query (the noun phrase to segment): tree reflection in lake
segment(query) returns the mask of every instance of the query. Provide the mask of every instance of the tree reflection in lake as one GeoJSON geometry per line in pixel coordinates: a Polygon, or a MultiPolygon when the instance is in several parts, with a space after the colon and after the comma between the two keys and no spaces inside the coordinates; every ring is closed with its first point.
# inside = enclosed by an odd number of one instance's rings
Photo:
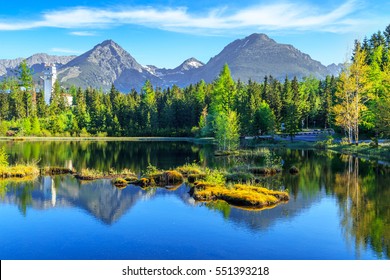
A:
{"type": "Polygon", "coordinates": [[[359,164],[360,160],[355,157],[346,155],[341,157],[345,163],[345,171],[341,173],[336,174],[334,188],[334,193],[336,194],[339,204],[341,221],[347,241],[354,242],[357,249],[364,247],[371,246],[379,258],[389,258],[390,254],[390,207],[389,203],[390,193],[390,186],[383,181],[383,177],[379,174],[387,170],[379,167],[373,168],[368,164],[364,164],[363,169],[359,164]],[[361,172],[361,168],[365,171],[361,172]]]}
{"type": "MultiPolygon", "coordinates": [[[[131,185],[123,189],[115,188],[109,180],[98,180],[86,183],[78,180],[69,175],[48,177],[44,176],[32,181],[0,181],[0,216],[4,205],[16,205],[24,218],[38,223],[36,210],[49,210],[40,212],[39,217],[45,217],[46,212],[55,217],[51,222],[56,223],[52,228],[61,227],[61,216],[69,209],[79,210],[93,221],[97,221],[94,230],[110,231],[106,234],[111,243],[110,233],[120,226],[130,227],[139,220],[139,226],[151,229],[156,221],[166,219],[166,215],[172,215],[172,223],[179,223],[171,227],[165,224],[157,230],[164,232],[166,225],[172,232],[167,230],[166,237],[175,236],[174,232],[178,229],[188,238],[193,232],[186,232],[186,227],[195,227],[206,236],[213,234],[222,235],[230,229],[232,236],[248,233],[248,238],[245,242],[252,243],[254,238],[265,238],[270,231],[269,239],[293,250],[296,249],[297,236],[307,234],[306,238],[313,238],[315,246],[314,251],[318,250],[316,235],[323,230],[329,231],[326,226],[333,228],[318,256],[314,252],[301,257],[306,258],[313,256],[331,258],[336,256],[326,250],[334,241],[338,249],[348,243],[357,258],[390,258],[389,250],[390,240],[390,187],[390,169],[376,162],[332,153],[325,151],[317,152],[305,150],[267,149],[258,154],[241,157],[214,157],[212,147],[183,142],[177,143],[68,142],[64,143],[43,142],[6,144],[13,161],[41,159],[39,165],[65,165],[71,163],[77,169],[87,167],[107,170],[112,167],[117,168],[130,168],[140,173],[150,162],[160,168],[175,167],[184,163],[196,161],[210,167],[229,167],[241,165],[262,165],[273,159],[283,163],[283,172],[275,176],[258,178],[262,184],[274,189],[289,189],[291,200],[274,208],[261,211],[249,211],[218,202],[206,205],[194,201],[188,193],[189,187],[185,184],[174,190],[158,188],[143,189],[131,185]],[[296,175],[292,175],[287,171],[293,164],[301,171],[296,175]],[[218,222],[217,216],[223,217],[220,228],[214,228],[214,222],[218,222]],[[323,220],[317,216],[307,217],[319,209],[316,215],[320,214],[323,220]],[[209,228],[199,228],[203,221],[209,228]],[[326,211],[334,212],[335,216],[329,215],[326,211]],[[375,257],[371,257],[371,252],[376,253],[375,257]],[[166,214],[165,209],[172,211],[166,214]],[[152,213],[146,211],[154,209],[152,213]]],[[[8,222],[3,219],[2,223],[3,227],[13,228],[12,217],[8,222]]],[[[74,221],[76,235],[83,236],[84,232],[77,232],[78,224],[74,221]]],[[[342,256],[350,257],[345,249],[342,256]]]]}

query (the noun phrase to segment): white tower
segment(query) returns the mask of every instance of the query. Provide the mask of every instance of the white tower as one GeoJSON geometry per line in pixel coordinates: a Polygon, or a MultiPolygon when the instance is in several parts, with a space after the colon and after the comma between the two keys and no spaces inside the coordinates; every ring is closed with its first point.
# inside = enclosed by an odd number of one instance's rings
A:
{"type": "Polygon", "coordinates": [[[42,78],[44,81],[44,99],[46,104],[49,104],[53,90],[54,86],[54,84],[56,81],[57,77],[57,73],[55,64],[46,64],[44,69],[43,74],[44,75],[42,78]]]}

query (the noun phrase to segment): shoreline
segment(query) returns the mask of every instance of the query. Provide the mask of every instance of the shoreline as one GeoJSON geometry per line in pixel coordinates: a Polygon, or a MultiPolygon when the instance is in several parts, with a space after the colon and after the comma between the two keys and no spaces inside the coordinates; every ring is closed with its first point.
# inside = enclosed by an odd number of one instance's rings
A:
{"type": "MultiPolygon", "coordinates": [[[[304,141],[294,141],[294,142],[283,140],[276,143],[259,143],[252,146],[252,145],[245,147],[241,150],[247,150],[255,148],[279,148],[300,149],[322,151],[329,151],[341,154],[351,155],[372,160],[382,161],[385,165],[390,165],[390,144],[382,145],[384,144],[379,144],[379,148],[374,148],[367,145],[361,144],[357,147],[353,145],[341,145],[333,144],[323,149],[315,147],[316,142],[304,141]]],[[[0,142],[37,142],[56,141],[77,142],[88,141],[95,142],[102,141],[113,142],[117,141],[132,142],[191,142],[197,144],[213,144],[215,138],[209,137],[200,138],[192,137],[95,137],[91,136],[85,137],[73,137],[69,136],[65,137],[57,136],[59,137],[38,137],[34,136],[18,137],[12,137],[0,136],[0,142]]]]}
{"type": "Polygon", "coordinates": [[[180,141],[184,142],[205,143],[212,143],[213,138],[207,138],[185,137],[95,137],[91,136],[85,137],[74,137],[70,136],[64,137],[59,136],[57,137],[52,136],[48,137],[38,137],[34,136],[18,137],[11,137],[1,136],[0,141],[5,141],[20,142],[27,141],[25,142],[56,141],[117,141],[140,142],[173,142],[180,141]]]}

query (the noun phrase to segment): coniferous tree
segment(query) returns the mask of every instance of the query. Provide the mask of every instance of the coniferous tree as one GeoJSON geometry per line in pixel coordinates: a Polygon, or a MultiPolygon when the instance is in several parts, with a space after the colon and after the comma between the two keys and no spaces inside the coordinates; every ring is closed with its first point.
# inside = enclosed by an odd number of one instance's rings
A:
{"type": "Polygon", "coordinates": [[[298,81],[295,76],[291,83],[289,83],[287,77],[286,79],[284,88],[285,92],[285,115],[284,119],[285,129],[286,133],[290,136],[291,141],[293,141],[293,137],[296,135],[299,130],[299,125],[301,122],[301,114],[299,106],[299,86],[298,81]]]}

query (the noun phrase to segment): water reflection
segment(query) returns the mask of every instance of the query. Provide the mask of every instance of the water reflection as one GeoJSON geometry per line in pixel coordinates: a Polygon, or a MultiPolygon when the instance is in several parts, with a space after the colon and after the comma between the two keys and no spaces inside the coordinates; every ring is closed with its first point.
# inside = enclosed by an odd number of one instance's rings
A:
{"type": "Polygon", "coordinates": [[[390,194],[390,189],[388,183],[381,182],[384,178],[374,172],[380,172],[379,168],[373,169],[365,170],[366,175],[360,176],[360,160],[351,156],[343,156],[342,158],[345,163],[345,168],[344,172],[336,174],[334,188],[334,192],[337,197],[339,203],[341,223],[346,238],[349,242],[353,242],[358,254],[361,250],[365,250],[368,246],[373,248],[379,258],[388,258],[390,255],[390,206],[389,202],[390,194]]]}
{"type": "Polygon", "coordinates": [[[99,180],[88,182],[83,182],[76,179],[73,176],[67,175],[65,176],[46,176],[30,182],[17,182],[9,183],[3,188],[2,202],[17,205],[23,215],[26,215],[28,207],[43,210],[56,207],[76,207],[85,210],[97,219],[106,224],[111,224],[119,219],[140,200],[144,201],[151,199],[157,195],[166,195],[170,193],[178,197],[187,204],[196,204],[189,195],[187,187],[179,188],[174,191],[170,190],[165,191],[154,188],[150,188],[144,190],[136,186],[130,186],[123,189],[119,189],[112,185],[110,180],[99,180]]]}
{"type": "MultiPolygon", "coordinates": [[[[179,201],[186,206],[180,211],[187,211],[192,215],[197,214],[192,211],[198,207],[208,208],[208,213],[220,213],[226,223],[253,233],[265,232],[279,224],[292,221],[323,201],[332,199],[335,203],[338,214],[335,226],[343,232],[343,237],[357,253],[359,259],[359,253],[371,249],[375,252],[377,258],[390,258],[390,185],[390,169],[376,162],[327,152],[318,152],[303,150],[268,150],[268,159],[264,156],[226,157],[215,158],[212,154],[212,148],[195,145],[191,143],[163,143],[71,142],[64,144],[57,142],[44,142],[40,143],[18,143],[7,147],[14,162],[23,159],[27,161],[40,158],[40,165],[60,165],[73,166],[77,169],[84,167],[108,169],[112,167],[117,168],[130,168],[139,172],[145,169],[149,162],[161,168],[167,168],[177,166],[187,162],[197,161],[208,166],[234,166],[242,164],[265,164],[270,157],[282,161],[284,172],[276,176],[260,178],[262,184],[275,189],[286,189],[290,191],[291,200],[272,209],[261,211],[249,211],[227,205],[219,202],[207,205],[197,203],[188,195],[189,187],[184,184],[177,189],[167,190],[159,188],[143,189],[133,186],[122,189],[115,188],[109,180],[99,180],[86,183],[69,176],[40,177],[32,181],[0,181],[0,202],[17,205],[21,214],[28,217],[30,209],[57,209],[70,207],[80,209],[110,228],[116,224],[137,205],[144,203],[151,203],[159,198],[170,197],[169,201],[179,201]],[[298,175],[291,175],[286,170],[293,165],[297,166],[300,171],[298,175]]],[[[308,221],[304,230],[310,233],[312,225],[308,221]]]]}
{"type": "Polygon", "coordinates": [[[29,162],[38,161],[39,166],[69,166],[73,167],[77,170],[84,168],[90,168],[107,171],[111,168],[116,169],[128,168],[137,172],[144,170],[150,164],[166,169],[181,165],[187,162],[201,162],[206,165],[212,160],[213,154],[213,145],[207,145],[200,146],[196,144],[188,142],[165,142],[103,141],[38,141],[36,142],[12,142],[0,143],[0,145],[5,145],[7,153],[10,155],[9,159],[11,164],[19,162],[29,162]]]}

